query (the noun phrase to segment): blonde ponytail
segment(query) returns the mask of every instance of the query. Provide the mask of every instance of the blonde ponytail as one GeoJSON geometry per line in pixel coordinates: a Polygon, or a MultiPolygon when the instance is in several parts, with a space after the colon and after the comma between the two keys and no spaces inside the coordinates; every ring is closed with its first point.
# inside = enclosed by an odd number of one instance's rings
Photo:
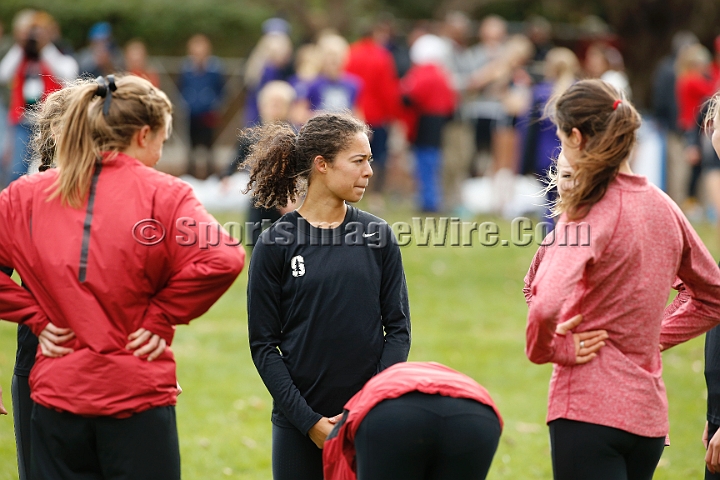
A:
{"type": "Polygon", "coordinates": [[[55,160],[59,173],[55,191],[50,198],[60,196],[62,202],[74,208],[80,208],[88,194],[95,166],[107,152],[111,156],[129,147],[133,135],[147,124],[154,133],[166,127],[167,117],[172,114],[172,106],[166,95],[145,79],[132,75],[116,78],[116,90],[111,93],[111,98],[100,98],[103,86],[93,80],[80,80],[64,88],[70,89],[64,93],[64,104],[66,109],[57,124],[55,160]]]}

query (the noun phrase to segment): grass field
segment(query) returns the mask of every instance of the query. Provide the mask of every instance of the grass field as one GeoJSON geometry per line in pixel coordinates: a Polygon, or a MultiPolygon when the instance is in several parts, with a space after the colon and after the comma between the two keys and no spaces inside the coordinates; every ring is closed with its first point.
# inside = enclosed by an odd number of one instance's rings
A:
{"type": "MultiPolygon", "coordinates": [[[[531,364],[524,355],[524,330],[527,311],[521,289],[523,279],[536,247],[485,247],[477,245],[471,248],[407,246],[402,249],[410,293],[413,335],[410,359],[417,361],[438,361],[468,374],[489,389],[507,423],[489,476],[490,479],[552,479],[547,428],[544,423],[550,367],[531,364]]],[[[271,400],[250,359],[247,336],[245,291],[247,276],[246,269],[231,289],[205,316],[178,330],[173,347],[178,363],[178,378],[184,390],[177,407],[182,456],[183,477],[188,480],[226,478],[253,480],[270,480],[270,420],[271,400]]],[[[699,338],[664,353],[665,379],[669,395],[672,446],[666,449],[656,474],[657,479],[702,478],[704,453],[699,439],[704,425],[705,393],[703,373],[703,339],[699,338]]],[[[9,388],[15,350],[15,326],[3,321],[0,325],[0,384],[5,390],[5,405],[10,408],[9,388]]],[[[17,479],[12,419],[4,416],[0,421],[0,480],[17,479]]],[[[717,258],[718,251],[714,232],[708,225],[700,225],[699,230],[717,258]]],[[[501,238],[507,238],[508,223],[500,223],[501,238]]],[[[242,219],[225,216],[220,218],[222,222],[242,219]]],[[[388,220],[410,220],[398,214],[388,220]]]]}

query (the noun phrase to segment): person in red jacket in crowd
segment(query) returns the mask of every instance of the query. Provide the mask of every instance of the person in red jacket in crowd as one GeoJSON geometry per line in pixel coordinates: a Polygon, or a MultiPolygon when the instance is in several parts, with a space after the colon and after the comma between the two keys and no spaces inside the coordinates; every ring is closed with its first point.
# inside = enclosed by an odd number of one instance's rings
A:
{"type": "Polygon", "coordinates": [[[692,166],[690,179],[688,187],[688,200],[685,206],[687,210],[692,211],[698,203],[697,199],[699,182],[702,171],[702,152],[692,141],[703,105],[715,92],[716,86],[711,75],[710,66],[712,57],[709,51],[701,44],[695,44],[686,47],[680,51],[676,65],[676,73],[677,77],[676,90],[678,109],[678,126],[685,136],[685,159],[692,166]]]}
{"type": "Polygon", "coordinates": [[[62,88],[62,82],[74,79],[78,73],[78,64],[72,56],[63,54],[50,40],[53,19],[47,13],[27,10],[19,12],[14,22],[13,31],[16,41],[0,62],[0,84],[8,84],[10,91],[10,98],[8,120],[14,138],[11,159],[8,171],[4,172],[1,187],[27,173],[30,149],[29,145],[33,127],[26,112],[50,93],[62,88]]]}
{"type": "Polygon", "coordinates": [[[374,377],[346,403],[342,416],[326,440],[323,454],[325,480],[479,480],[485,479],[497,448],[503,425],[502,419],[487,390],[469,377],[445,366],[434,362],[407,362],[394,365],[374,377]]]}
{"type": "Polygon", "coordinates": [[[365,121],[372,128],[372,134],[370,140],[370,146],[373,153],[373,191],[382,193],[384,186],[384,175],[388,152],[388,130],[392,121],[398,117],[400,105],[399,84],[394,60],[392,54],[378,41],[385,33],[384,24],[378,23],[371,28],[367,28],[361,39],[351,45],[345,67],[345,71],[358,77],[362,80],[363,86],[359,93],[358,104],[365,121]]]}
{"type": "Polygon", "coordinates": [[[66,110],[57,124],[55,161],[57,168],[19,179],[0,193],[0,264],[18,271],[26,290],[4,275],[0,275],[0,318],[27,325],[41,341],[29,383],[33,402],[30,477],[40,479],[103,478],[180,479],[180,461],[174,405],[178,394],[173,353],[169,348],[177,324],[185,324],[205,312],[229,287],[243,268],[244,253],[199,203],[188,184],[154,169],[170,130],[172,107],[166,95],[144,79],[130,75],[116,80],[112,77],[78,81],[64,93],[66,110]],[[217,225],[218,241],[208,248],[204,225],[217,225]]]}
{"type": "Polygon", "coordinates": [[[451,83],[450,76],[443,67],[443,63],[449,54],[447,43],[435,35],[425,34],[415,41],[410,50],[410,55],[413,65],[401,82],[401,93],[406,109],[403,117],[407,125],[408,139],[412,142],[416,160],[416,176],[418,183],[420,209],[425,212],[436,212],[441,209],[442,196],[441,187],[442,167],[441,136],[443,127],[453,114],[456,103],[456,96],[451,83]]]}
{"type": "Polygon", "coordinates": [[[711,64],[710,69],[711,78],[716,88],[720,88],[720,34],[714,39],[714,58],[711,64]]]}

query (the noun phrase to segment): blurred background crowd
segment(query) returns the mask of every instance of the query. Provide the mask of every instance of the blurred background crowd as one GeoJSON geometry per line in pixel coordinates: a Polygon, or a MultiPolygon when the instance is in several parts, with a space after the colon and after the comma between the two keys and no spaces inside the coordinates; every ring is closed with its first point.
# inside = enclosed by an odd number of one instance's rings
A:
{"type": "MultiPolygon", "coordinates": [[[[214,54],[216,39],[232,34],[210,24],[169,45],[167,36],[147,34],[151,27],[139,28],[140,38],[124,23],[100,16],[79,37],[77,25],[65,24],[43,10],[14,8],[11,18],[0,18],[0,188],[28,171],[26,145],[32,132],[32,118],[26,114],[45,94],[78,77],[127,72],[145,77],[169,94],[175,106],[174,132],[158,169],[185,177],[199,189],[209,188],[208,208],[232,205],[238,193],[237,166],[250,147],[237,139],[242,128],[282,119],[299,128],[317,110],[350,110],[371,125],[375,173],[368,196],[369,210],[379,214],[399,204],[420,212],[441,212],[464,216],[483,212],[507,216],[544,212],[543,200],[536,195],[560,143],[543,112],[548,99],[580,78],[600,78],[614,85],[641,109],[645,120],[633,167],[670,194],[692,218],[717,220],[720,209],[720,164],[701,125],[704,103],[720,86],[720,32],[704,27],[699,31],[666,25],[662,43],[635,40],[621,21],[620,33],[598,16],[584,15],[573,23],[551,21],[537,14],[510,21],[496,13],[476,14],[467,9],[447,9],[431,18],[409,19],[388,13],[369,14],[355,20],[328,9],[320,20],[286,14],[258,16],[254,33],[244,32],[235,52],[222,40],[222,57],[214,54]],[[66,27],[73,29],[72,42],[62,35],[66,27]],[[632,58],[637,67],[626,69],[625,58],[632,58]],[[637,60],[651,50],[651,62],[637,60]],[[345,20],[333,23],[334,13],[345,20]]],[[[710,12],[720,20],[720,7],[710,12]]]]}

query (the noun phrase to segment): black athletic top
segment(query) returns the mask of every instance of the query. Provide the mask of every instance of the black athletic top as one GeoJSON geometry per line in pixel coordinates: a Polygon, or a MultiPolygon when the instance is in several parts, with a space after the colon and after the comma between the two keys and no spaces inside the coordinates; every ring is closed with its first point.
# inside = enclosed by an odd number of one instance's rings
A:
{"type": "MultiPolygon", "coordinates": [[[[38,339],[26,325],[19,325],[17,332],[17,343],[16,360],[14,370],[14,374],[19,376],[28,377],[35,362],[35,355],[37,351],[38,343],[38,339]]],[[[11,268],[0,266],[0,272],[5,274],[11,276],[13,272],[11,268]]]]}
{"type": "Polygon", "coordinates": [[[304,435],[323,416],[330,417],[341,413],[344,405],[372,376],[393,364],[407,360],[410,346],[410,320],[407,289],[400,251],[392,231],[385,221],[348,205],[346,216],[339,228],[321,229],[312,226],[295,211],[288,213],[262,234],[253,251],[249,269],[248,294],[248,323],[250,347],[254,363],[274,400],[272,422],[281,427],[296,426],[304,435]]]}

